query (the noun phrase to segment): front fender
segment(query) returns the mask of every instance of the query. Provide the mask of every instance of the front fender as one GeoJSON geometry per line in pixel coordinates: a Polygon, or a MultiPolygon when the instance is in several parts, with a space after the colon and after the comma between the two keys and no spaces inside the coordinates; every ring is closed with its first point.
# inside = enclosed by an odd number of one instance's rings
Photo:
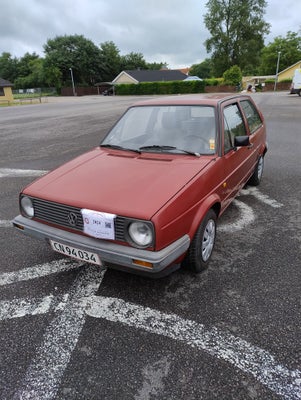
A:
{"type": "Polygon", "coordinates": [[[203,219],[209,210],[212,209],[216,212],[217,217],[219,216],[221,208],[221,200],[218,195],[215,193],[208,197],[200,204],[198,209],[196,212],[189,231],[188,234],[191,240],[192,240],[195,235],[196,232],[203,219]]]}

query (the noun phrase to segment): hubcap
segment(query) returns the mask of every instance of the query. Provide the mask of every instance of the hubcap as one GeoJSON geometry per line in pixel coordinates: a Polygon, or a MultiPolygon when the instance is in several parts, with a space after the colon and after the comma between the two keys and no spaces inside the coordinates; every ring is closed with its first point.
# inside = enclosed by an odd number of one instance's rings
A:
{"type": "Polygon", "coordinates": [[[207,222],[207,224],[204,231],[202,243],[202,257],[205,262],[209,259],[213,249],[215,238],[215,221],[211,219],[207,222]]]}

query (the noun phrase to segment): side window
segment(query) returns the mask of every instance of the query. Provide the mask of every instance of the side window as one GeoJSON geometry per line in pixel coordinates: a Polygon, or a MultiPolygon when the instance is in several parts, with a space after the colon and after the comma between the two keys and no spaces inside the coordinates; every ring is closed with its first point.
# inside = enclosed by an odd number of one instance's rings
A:
{"type": "Polygon", "coordinates": [[[225,118],[224,119],[224,154],[225,154],[233,148],[233,147],[231,139],[230,131],[229,127],[225,118]]]}
{"type": "Polygon", "coordinates": [[[242,100],[241,103],[242,108],[247,120],[249,127],[251,133],[255,132],[262,124],[262,122],[259,114],[253,104],[248,100],[242,100]]]}
{"type": "Polygon", "coordinates": [[[224,153],[228,152],[234,145],[234,136],[243,136],[247,134],[242,115],[241,114],[239,108],[237,104],[232,104],[224,108],[224,153]]]}

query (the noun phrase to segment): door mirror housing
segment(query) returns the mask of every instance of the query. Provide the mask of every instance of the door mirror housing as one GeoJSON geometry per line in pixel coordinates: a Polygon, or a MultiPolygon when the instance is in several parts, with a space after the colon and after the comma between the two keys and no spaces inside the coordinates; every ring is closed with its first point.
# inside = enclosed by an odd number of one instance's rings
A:
{"type": "Polygon", "coordinates": [[[247,136],[236,136],[234,139],[234,146],[237,147],[242,147],[249,146],[250,144],[249,136],[245,135],[247,136]]]}

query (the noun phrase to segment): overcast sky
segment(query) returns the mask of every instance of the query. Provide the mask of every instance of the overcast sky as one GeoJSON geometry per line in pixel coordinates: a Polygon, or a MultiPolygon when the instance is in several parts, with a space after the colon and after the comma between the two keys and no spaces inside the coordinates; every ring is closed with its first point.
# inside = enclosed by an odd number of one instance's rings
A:
{"type": "MultiPolygon", "coordinates": [[[[202,19],[207,10],[205,6],[207,0],[0,0],[0,13],[1,17],[0,32],[0,53],[8,52],[17,57],[22,57],[26,52],[39,54],[44,57],[43,46],[47,40],[57,36],[79,34],[93,41],[97,46],[106,41],[113,41],[119,49],[121,55],[136,52],[142,53],[147,62],[166,62],[169,68],[189,67],[193,64],[202,62],[208,56],[203,43],[209,37],[202,19]]],[[[266,39],[266,45],[277,36],[286,36],[288,31],[298,32],[301,27],[301,0],[268,0],[268,5],[265,16],[265,21],[271,24],[271,33],[266,39]]]]}

